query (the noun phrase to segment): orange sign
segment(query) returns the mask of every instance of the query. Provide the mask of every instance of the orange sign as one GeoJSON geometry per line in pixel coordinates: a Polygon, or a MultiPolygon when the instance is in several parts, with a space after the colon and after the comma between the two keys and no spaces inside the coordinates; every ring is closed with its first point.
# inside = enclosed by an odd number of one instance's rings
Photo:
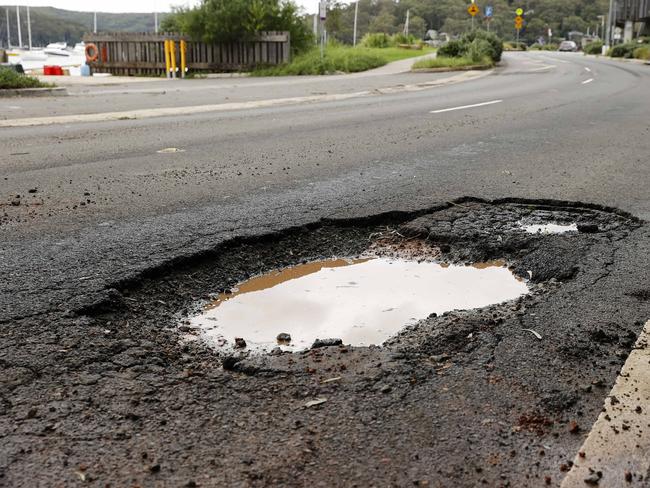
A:
{"type": "Polygon", "coordinates": [[[476,4],[472,3],[468,8],[467,10],[469,14],[473,17],[477,15],[479,11],[479,7],[476,4]]]}
{"type": "Polygon", "coordinates": [[[521,16],[517,16],[515,19],[515,27],[518,31],[519,30],[522,28],[523,24],[523,19],[521,16]]]}

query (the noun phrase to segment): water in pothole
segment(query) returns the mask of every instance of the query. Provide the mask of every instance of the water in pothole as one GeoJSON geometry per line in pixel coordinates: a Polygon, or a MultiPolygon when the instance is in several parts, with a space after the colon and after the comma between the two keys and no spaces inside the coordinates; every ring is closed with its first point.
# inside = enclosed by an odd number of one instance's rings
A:
{"type": "Polygon", "coordinates": [[[523,224],[522,227],[526,232],[535,234],[539,233],[544,234],[560,234],[568,232],[578,232],[577,224],[563,224],[549,223],[547,224],[535,224],[527,225],[523,224]]]}
{"type": "Polygon", "coordinates": [[[481,263],[465,266],[372,257],[354,260],[336,259],[307,263],[256,277],[242,283],[229,294],[222,294],[199,315],[192,318],[189,324],[202,330],[204,337],[216,347],[228,349],[244,346],[239,337],[245,341],[247,350],[269,351],[276,347],[293,351],[309,348],[315,339],[340,338],[346,344],[361,346],[380,344],[406,326],[435,313],[439,314],[449,310],[477,308],[513,299],[528,292],[527,284],[514,276],[501,262],[481,263]]]}

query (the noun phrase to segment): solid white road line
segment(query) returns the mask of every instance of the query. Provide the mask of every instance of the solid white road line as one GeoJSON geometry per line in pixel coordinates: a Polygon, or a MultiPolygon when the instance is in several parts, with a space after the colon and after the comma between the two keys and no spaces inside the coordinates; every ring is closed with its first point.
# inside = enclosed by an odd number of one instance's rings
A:
{"type": "Polygon", "coordinates": [[[626,486],[633,481],[638,482],[650,471],[650,402],[650,321],[648,321],[626,361],[605,403],[602,411],[574,460],[573,466],[561,484],[561,488],[583,488],[589,484],[604,487],[617,487],[626,486]]]}
{"type": "Polygon", "coordinates": [[[588,79],[582,82],[583,85],[593,82],[594,80],[595,79],[591,78],[589,79],[588,79]]]}
{"type": "Polygon", "coordinates": [[[504,100],[493,100],[491,101],[474,104],[455,107],[437,110],[432,111],[429,113],[436,114],[446,112],[466,109],[490,105],[500,103],[504,100]]]}
{"type": "Polygon", "coordinates": [[[142,109],[118,112],[111,112],[40,117],[22,118],[0,120],[0,128],[36,126],[42,125],[59,124],[87,123],[123,120],[131,120],[170,116],[181,116],[205,113],[234,111],[296,105],[300,104],[339,101],[362,97],[411,92],[415,92],[477,79],[490,75],[492,70],[483,71],[466,71],[450,77],[412,84],[382,88],[351,93],[318,95],[254,101],[221,103],[220,104],[142,109]]]}
{"type": "Polygon", "coordinates": [[[527,71],[530,72],[536,72],[552,69],[557,67],[554,65],[546,65],[541,67],[529,70],[527,71]]]}

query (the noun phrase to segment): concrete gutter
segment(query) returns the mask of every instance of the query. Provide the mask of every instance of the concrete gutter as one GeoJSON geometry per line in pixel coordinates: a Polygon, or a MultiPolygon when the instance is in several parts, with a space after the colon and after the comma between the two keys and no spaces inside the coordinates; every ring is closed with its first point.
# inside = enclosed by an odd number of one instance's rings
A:
{"type": "Polygon", "coordinates": [[[9,97],[35,97],[58,96],[67,96],[68,94],[67,90],[62,87],[51,87],[47,88],[33,88],[11,89],[0,89],[0,98],[9,97]]]}
{"type": "Polygon", "coordinates": [[[561,488],[583,488],[587,486],[618,487],[643,480],[650,469],[650,373],[650,320],[645,325],[614,386],[606,400],[601,413],[573,462],[573,467],[561,484],[561,488]]]}

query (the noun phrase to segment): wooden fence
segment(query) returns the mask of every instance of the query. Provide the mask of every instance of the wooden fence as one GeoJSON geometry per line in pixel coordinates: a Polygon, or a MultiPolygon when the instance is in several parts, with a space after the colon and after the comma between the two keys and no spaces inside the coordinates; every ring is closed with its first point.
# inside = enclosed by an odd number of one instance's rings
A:
{"type": "Polygon", "coordinates": [[[164,75],[166,72],[164,40],[175,40],[176,60],[180,59],[180,40],[185,40],[187,44],[186,59],[189,72],[209,72],[246,70],[259,65],[276,65],[290,61],[290,36],[288,32],[261,32],[255,40],[227,43],[211,44],[191,41],[188,37],[172,33],[153,34],[149,33],[121,33],[110,33],[86,34],[83,39],[85,43],[94,43],[98,48],[98,60],[88,63],[94,73],[110,73],[116,75],[164,75]]]}

